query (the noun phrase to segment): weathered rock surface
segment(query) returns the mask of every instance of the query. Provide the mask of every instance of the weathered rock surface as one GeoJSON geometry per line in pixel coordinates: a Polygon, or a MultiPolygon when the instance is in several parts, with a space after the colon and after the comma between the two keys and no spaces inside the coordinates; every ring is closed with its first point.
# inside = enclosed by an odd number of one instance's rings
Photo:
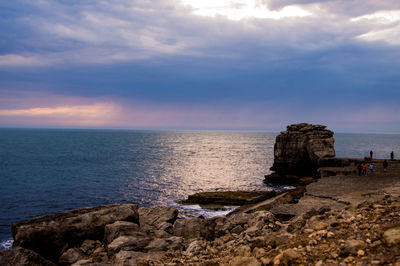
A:
{"type": "Polygon", "coordinates": [[[58,263],[64,265],[70,265],[78,261],[83,259],[84,257],[83,253],[77,248],[70,248],[60,256],[58,263]]]}
{"type": "Polygon", "coordinates": [[[302,123],[303,124],[295,124],[287,126],[287,131],[281,132],[276,138],[274,149],[274,163],[271,169],[284,179],[287,175],[291,180],[297,176],[302,177],[315,175],[318,165],[319,160],[326,158],[331,158],[335,156],[333,132],[329,130],[327,130],[325,126],[302,123]]]}
{"type": "Polygon", "coordinates": [[[61,254],[62,249],[67,245],[70,247],[80,246],[85,239],[103,239],[104,233],[104,227],[108,224],[120,220],[138,223],[138,206],[133,204],[125,204],[121,205],[109,205],[87,208],[36,218],[36,219],[12,223],[11,229],[14,240],[14,247],[20,246],[34,251],[46,258],[52,261],[57,261],[61,254]]]}
{"type": "Polygon", "coordinates": [[[202,238],[210,240],[215,237],[215,230],[216,224],[214,219],[194,218],[187,219],[181,219],[176,221],[174,225],[173,231],[173,235],[189,239],[196,238],[202,238]]]}
{"type": "Polygon", "coordinates": [[[57,265],[51,262],[52,261],[47,260],[38,254],[30,250],[19,247],[16,247],[10,250],[1,250],[0,253],[0,265],[25,266],[25,265],[36,266],[55,266],[57,265]]]}
{"type": "MultiPolygon", "coordinates": [[[[148,264],[152,262],[160,259],[164,256],[164,252],[151,252],[147,253],[143,252],[127,251],[121,251],[115,255],[112,261],[111,265],[150,265],[148,264]]],[[[158,265],[156,264],[149,264],[152,265],[158,265]]]]}
{"type": "Polygon", "coordinates": [[[139,220],[141,228],[147,228],[150,230],[154,230],[154,228],[158,229],[166,229],[168,226],[173,224],[177,218],[178,214],[178,210],[177,209],[164,206],[155,206],[148,208],[139,208],[139,220]]]}
{"type": "Polygon", "coordinates": [[[150,243],[151,239],[145,235],[142,235],[138,236],[121,236],[112,241],[107,247],[107,250],[111,253],[116,253],[120,251],[120,250],[129,251],[141,251],[150,243]]]}
{"type": "Polygon", "coordinates": [[[252,204],[247,204],[242,206],[231,212],[228,216],[233,214],[236,213],[245,212],[268,211],[277,206],[288,203],[295,203],[304,195],[305,189],[304,187],[300,186],[298,188],[281,193],[277,193],[278,195],[272,198],[252,204]]]}
{"type": "Polygon", "coordinates": [[[106,225],[105,228],[104,236],[104,240],[107,244],[112,242],[113,240],[122,235],[133,235],[137,233],[140,229],[139,225],[135,223],[131,222],[123,221],[116,221],[115,223],[106,225]]]}
{"type": "Polygon", "coordinates": [[[396,228],[392,228],[385,231],[383,235],[385,242],[389,244],[396,244],[400,243],[400,227],[394,227],[396,228]]]}

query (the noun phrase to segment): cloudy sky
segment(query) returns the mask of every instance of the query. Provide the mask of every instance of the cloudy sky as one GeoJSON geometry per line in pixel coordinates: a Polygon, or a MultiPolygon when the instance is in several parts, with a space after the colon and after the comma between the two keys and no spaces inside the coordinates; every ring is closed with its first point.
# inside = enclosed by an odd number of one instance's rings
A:
{"type": "Polygon", "coordinates": [[[400,133],[400,0],[201,0],[170,0],[158,1],[136,0],[58,0],[14,0],[0,2],[0,127],[62,127],[164,129],[232,129],[280,131],[289,123],[305,122],[325,124],[331,129],[341,132],[377,132],[400,133]]]}

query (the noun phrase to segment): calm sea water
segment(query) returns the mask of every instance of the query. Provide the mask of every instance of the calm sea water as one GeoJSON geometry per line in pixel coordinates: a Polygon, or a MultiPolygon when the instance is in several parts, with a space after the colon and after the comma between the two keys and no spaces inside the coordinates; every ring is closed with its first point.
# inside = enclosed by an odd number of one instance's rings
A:
{"type": "MultiPolygon", "coordinates": [[[[1,129],[0,137],[0,248],[6,248],[11,244],[10,227],[11,222],[83,207],[114,203],[137,203],[142,206],[159,205],[179,206],[176,202],[197,191],[272,189],[263,185],[263,175],[268,174],[273,161],[273,147],[276,134],[270,133],[238,132],[172,132],[138,131],[88,130],[1,129]]],[[[373,149],[376,157],[387,158],[392,150],[400,156],[400,135],[381,135],[335,134],[337,156],[362,157],[369,154],[369,150],[373,149]]]]}

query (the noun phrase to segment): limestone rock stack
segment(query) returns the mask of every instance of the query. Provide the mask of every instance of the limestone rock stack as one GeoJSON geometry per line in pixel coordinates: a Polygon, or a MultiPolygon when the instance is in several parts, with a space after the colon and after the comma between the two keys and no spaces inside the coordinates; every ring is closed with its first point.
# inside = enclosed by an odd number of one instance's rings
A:
{"type": "Polygon", "coordinates": [[[304,123],[287,126],[287,130],[280,133],[276,138],[274,149],[274,163],[270,170],[275,171],[275,176],[279,176],[290,177],[292,175],[299,177],[314,176],[319,166],[319,161],[322,159],[335,157],[333,132],[327,129],[326,126],[320,125],[315,125],[304,123]]]}

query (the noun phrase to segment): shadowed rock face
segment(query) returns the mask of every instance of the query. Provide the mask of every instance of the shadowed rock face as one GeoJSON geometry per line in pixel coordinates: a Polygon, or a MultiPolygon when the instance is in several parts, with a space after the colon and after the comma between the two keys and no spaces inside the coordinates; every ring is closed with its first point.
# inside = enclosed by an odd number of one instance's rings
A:
{"type": "Polygon", "coordinates": [[[270,169],[281,175],[313,176],[318,168],[318,161],[324,158],[331,158],[335,157],[333,132],[326,129],[326,126],[320,125],[313,125],[305,123],[288,125],[287,130],[280,133],[276,138],[274,149],[274,164],[270,169]]]}
{"type": "Polygon", "coordinates": [[[11,229],[14,240],[13,247],[21,247],[35,251],[47,259],[53,261],[57,261],[65,245],[72,247],[78,246],[86,239],[103,239],[105,226],[116,221],[129,221],[135,223],[139,223],[138,206],[134,204],[125,204],[121,205],[110,205],[86,208],[37,218],[35,219],[12,223],[11,229]]]}

